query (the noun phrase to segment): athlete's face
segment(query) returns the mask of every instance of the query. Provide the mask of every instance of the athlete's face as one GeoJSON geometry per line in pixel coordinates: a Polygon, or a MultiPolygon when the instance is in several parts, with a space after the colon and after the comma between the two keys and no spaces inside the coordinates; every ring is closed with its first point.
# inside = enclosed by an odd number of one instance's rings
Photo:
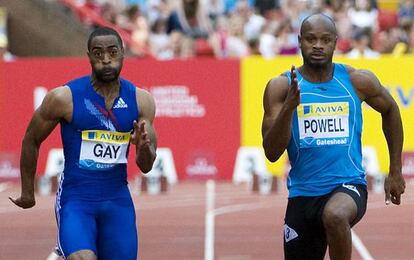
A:
{"type": "Polygon", "coordinates": [[[309,22],[304,27],[301,34],[298,38],[300,47],[304,61],[304,63],[314,67],[322,67],[332,62],[332,59],[336,44],[337,37],[335,32],[329,24],[323,23],[313,23],[309,22]]]}
{"type": "Polygon", "coordinates": [[[112,35],[95,36],[91,41],[90,48],[88,55],[93,72],[97,80],[103,82],[111,82],[118,79],[120,73],[122,68],[124,52],[123,48],[118,40],[116,36],[112,35]]]}

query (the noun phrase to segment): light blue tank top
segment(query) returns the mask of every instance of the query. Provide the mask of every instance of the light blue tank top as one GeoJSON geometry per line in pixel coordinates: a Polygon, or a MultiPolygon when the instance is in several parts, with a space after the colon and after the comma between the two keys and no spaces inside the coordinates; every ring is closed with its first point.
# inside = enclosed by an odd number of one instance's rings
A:
{"type": "Polygon", "coordinates": [[[139,114],[136,98],[136,87],[127,80],[120,79],[120,93],[113,103],[111,110],[106,110],[104,98],[95,92],[92,85],[90,75],[71,81],[66,85],[71,89],[73,104],[73,114],[71,123],[61,121],[61,136],[63,143],[65,160],[64,171],[58,194],[63,203],[68,197],[89,200],[98,200],[123,197],[129,197],[129,192],[127,186],[127,159],[129,148],[129,140],[133,127],[133,121],[138,120],[139,114]]]}
{"type": "MultiPolygon", "coordinates": [[[[320,196],[330,192],[339,185],[346,184],[366,184],[365,175],[362,165],[361,138],[362,125],[361,102],[352,85],[349,75],[345,66],[341,64],[334,64],[334,70],[333,77],[329,82],[317,83],[307,82],[297,70],[297,78],[301,93],[301,102],[293,114],[291,139],[287,149],[291,167],[287,182],[289,197],[306,196],[320,196]]],[[[288,77],[290,85],[290,72],[286,72],[288,77]]]]}

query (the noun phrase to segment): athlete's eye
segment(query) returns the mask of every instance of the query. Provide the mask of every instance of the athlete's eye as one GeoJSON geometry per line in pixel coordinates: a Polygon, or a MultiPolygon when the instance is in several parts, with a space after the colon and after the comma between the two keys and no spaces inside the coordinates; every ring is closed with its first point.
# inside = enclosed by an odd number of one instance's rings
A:
{"type": "Polygon", "coordinates": [[[311,43],[311,44],[315,42],[315,37],[311,36],[307,36],[306,38],[305,36],[305,40],[310,43],[311,43]]]}
{"type": "Polygon", "coordinates": [[[322,42],[326,44],[330,43],[331,42],[331,38],[329,37],[324,37],[323,39],[322,37],[322,42]]]}
{"type": "Polygon", "coordinates": [[[110,52],[111,56],[114,57],[118,56],[119,52],[119,50],[117,49],[112,49],[110,52]]]}
{"type": "Polygon", "coordinates": [[[93,55],[97,58],[101,58],[103,56],[103,52],[99,50],[97,50],[93,52],[93,55]]]}

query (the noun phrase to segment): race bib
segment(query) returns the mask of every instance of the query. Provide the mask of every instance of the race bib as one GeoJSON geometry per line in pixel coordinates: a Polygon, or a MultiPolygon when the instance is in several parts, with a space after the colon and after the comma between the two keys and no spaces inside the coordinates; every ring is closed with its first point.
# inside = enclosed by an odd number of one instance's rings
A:
{"type": "Polygon", "coordinates": [[[92,170],[106,170],[114,167],[119,164],[123,164],[127,163],[127,151],[130,138],[130,133],[95,130],[82,131],[82,138],[79,162],[80,168],[92,170]]]}
{"type": "Polygon", "coordinates": [[[325,146],[328,145],[344,145],[349,144],[349,103],[345,102],[334,102],[332,103],[314,103],[300,104],[297,108],[299,133],[300,145],[301,148],[325,146]]]}

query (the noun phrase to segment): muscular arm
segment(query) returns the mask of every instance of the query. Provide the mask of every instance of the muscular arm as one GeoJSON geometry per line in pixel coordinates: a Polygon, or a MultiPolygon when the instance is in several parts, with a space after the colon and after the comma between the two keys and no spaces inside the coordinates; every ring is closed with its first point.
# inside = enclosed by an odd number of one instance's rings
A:
{"type": "Polygon", "coordinates": [[[390,180],[393,182],[390,187],[385,187],[387,196],[392,195],[391,199],[393,203],[400,204],[400,195],[404,192],[405,184],[401,172],[402,165],[401,158],[403,143],[403,128],[399,108],[395,101],[389,93],[380,83],[376,76],[371,72],[364,70],[357,70],[350,73],[353,85],[356,89],[359,97],[374,109],[380,113],[382,117],[382,129],[386,139],[388,147],[390,160],[389,173],[390,180]]]}
{"type": "Polygon", "coordinates": [[[137,102],[139,106],[140,117],[139,122],[134,122],[134,134],[132,135],[131,142],[136,145],[136,163],[142,172],[145,173],[149,172],[152,168],[156,156],[157,140],[156,133],[154,128],[153,123],[155,116],[155,103],[153,97],[146,91],[141,89],[137,89],[137,102]]]}
{"type": "Polygon", "coordinates": [[[290,140],[291,136],[291,122],[294,109],[298,106],[300,99],[300,93],[295,75],[292,79],[293,84],[289,87],[287,78],[283,76],[270,80],[266,87],[263,100],[264,110],[264,115],[262,125],[262,130],[263,146],[265,154],[269,161],[274,162],[282,155],[290,140]]]}
{"type": "Polygon", "coordinates": [[[71,110],[71,101],[70,90],[66,87],[60,87],[51,91],[47,94],[40,107],[35,111],[31,120],[28,126],[22,143],[20,160],[21,180],[21,196],[17,199],[11,199],[15,204],[23,208],[29,208],[35,205],[34,186],[34,178],[36,171],[39,149],[41,144],[51,133],[61,119],[70,119],[69,110],[71,110]]]}

